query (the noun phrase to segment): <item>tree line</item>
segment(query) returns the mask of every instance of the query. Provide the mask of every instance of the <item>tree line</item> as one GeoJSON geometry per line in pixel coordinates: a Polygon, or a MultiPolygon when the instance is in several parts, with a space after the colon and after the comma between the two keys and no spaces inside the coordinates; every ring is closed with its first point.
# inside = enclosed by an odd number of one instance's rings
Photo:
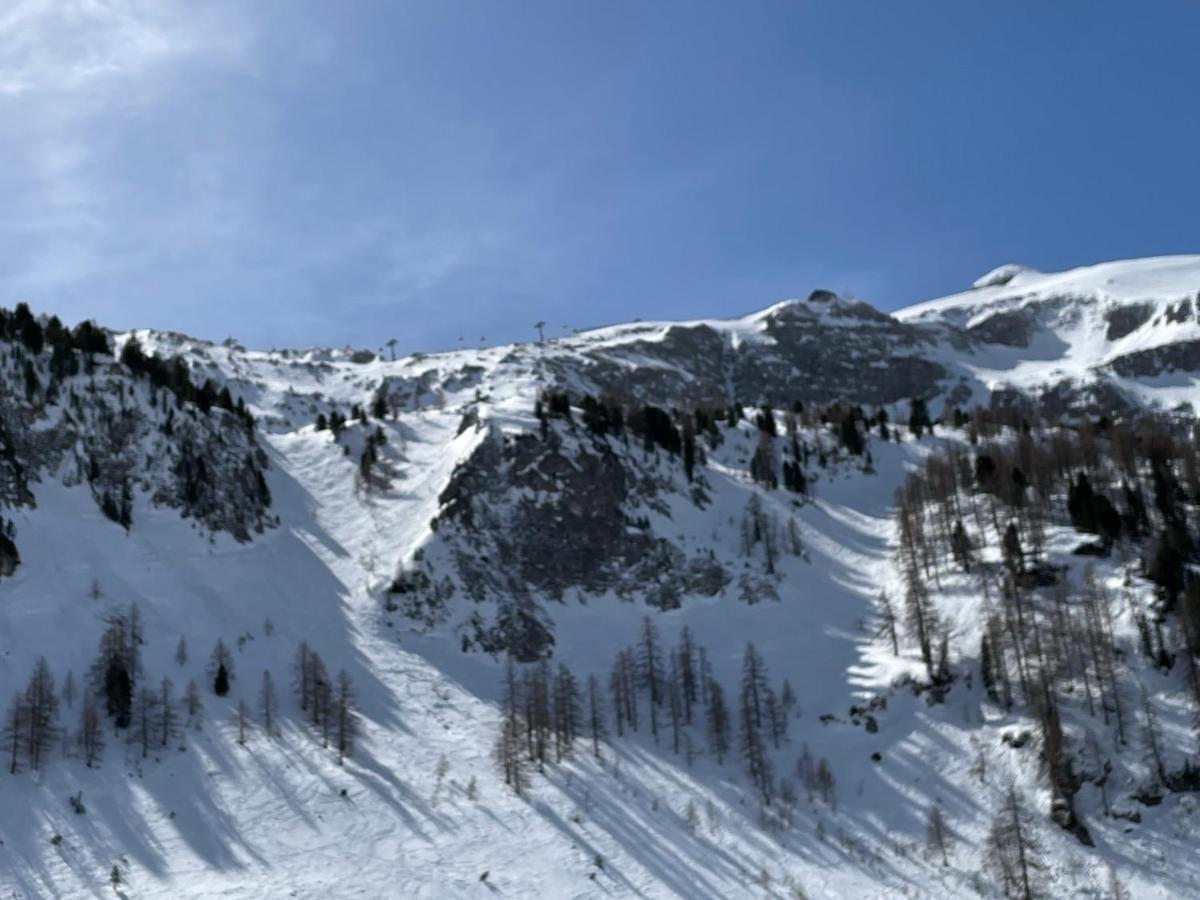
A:
{"type": "Polygon", "coordinates": [[[766,814],[788,822],[802,787],[810,801],[818,799],[836,809],[836,780],[828,760],[814,758],[804,743],[793,765],[777,776],[777,762],[781,751],[790,744],[790,724],[799,714],[798,699],[786,678],[777,688],[771,682],[766,664],[753,642],[744,647],[740,677],[732,706],[722,683],[713,674],[708,653],[685,626],[675,646],[666,645],[649,615],[643,621],[637,641],[617,652],[605,684],[593,673],[581,682],[564,663],[552,669],[548,661],[519,665],[509,656],[503,674],[500,727],[493,752],[504,781],[519,795],[528,790],[531,772],[562,761],[583,741],[598,759],[603,745],[644,732],[691,765],[696,757],[706,753],[719,764],[737,761],[766,814]]]}
{"type": "Polygon", "coordinates": [[[1132,610],[1143,657],[1162,672],[1179,671],[1200,715],[1200,581],[1192,572],[1200,557],[1200,452],[1194,427],[1150,415],[1133,422],[1085,419],[1065,425],[1029,406],[998,406],[961,417],[969,440],[932,453],[898,490],[896,500],[899,565],[904,577],[904,594],[898,605],[885,594],[879,600],[880,631],[898,654],[902,641],[918,651],[931,686],[944,688],[954,677],[949,659],[950,628],[939,617],[931,597],[953,573],[976,580],[983,599],[979,647],[957,647],[962,658],[975,658],[987,697],[1001,708],[1027,708],[1039,727],[1042,755],[1054,794],[1053,817],[1087,844],[1091,840],[1070,804],[1080,785],[1089,780],[1105,791],[1111,755],[1138,739],[1151,763],[1151,791],[1200,789],[1200,764],[1189,758],[1173,765],[1165,758],[1154,706],[1136,681],[1116,635],[1113,598],[1088,559],[1116,556],[1125,572],[1141,574],[1152,588],[1132,610]],[[1062,722],[1063,704],[1071,704],[1110,728],[1114,747],[1075,747],[1062,722]],[[1078,581],[1048,559],[1048,527],[1069,527],[1082,534],[1072,552],[1085,563],[1078,581]]]}
{"type": "MultiPolygon", "coordinates": [[[[189,678],[181,695],[170,677],[152,678],[143,671],[142,647],[145,642],[140,609],[136,604],[107,616],[96,656],[83,680],[77,681],[73,671],[68,671],[60,689],[45,657],[38,657],[24,689],[13,693],[0,732],[10,774],[26,769],[39,770],[47,764],[54,746],[60,746],[65,756],[78,756],[89,769],[100,765],[108,736],[119,738],[142,758],[182,737],[185,729],[202,727],[204,712],[203,692],[195,678],[189,678]],[[63,722],[65,714],[77,717],[74,727],[63,722]]],[[[344,669],[331,677],[321,657],[306,641],[300,641],[296,649],[292,681],[298,710],[324,748],[332,748],[340,764],[352,751],[361,725],[352,680],[344,669]]],[[[239,742],[244,744],[255,727],[269,737],[278,736],[282,713],[275,675],[263,669],[253,701],[237,700],[234,717],[239,742]]],[[[208,656],[203,682],[214,697],[229,696],[237,676],[233,653],[219,638],[208,656]]],[[[187,639],[180,637],[173,659],[181,669],[189,664],[187,639]]],[[[269,619],[263,625],[268,636],[275,630],[269,619]]]]}

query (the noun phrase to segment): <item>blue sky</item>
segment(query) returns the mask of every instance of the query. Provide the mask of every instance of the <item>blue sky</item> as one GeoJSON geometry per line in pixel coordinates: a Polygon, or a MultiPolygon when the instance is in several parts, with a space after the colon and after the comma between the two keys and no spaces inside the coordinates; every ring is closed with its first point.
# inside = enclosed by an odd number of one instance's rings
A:
{"type": "Polygon", "coordinates": [[[556,331],[628,319],[735,315],[825,286],[892,308],[958,290],[1008,260],[1050,270],[1114,258],[1200,251],[1200,4],[1193,2],[738,2],[400,2],[129,0],[15,0],[0,17],[0,305],[24,301],[73,321],[89,316],[114,327],[155,326],[262,347],[321,344],[376,347],[392,336],[408,351],[529,338],[539,318],[556,331]]]}

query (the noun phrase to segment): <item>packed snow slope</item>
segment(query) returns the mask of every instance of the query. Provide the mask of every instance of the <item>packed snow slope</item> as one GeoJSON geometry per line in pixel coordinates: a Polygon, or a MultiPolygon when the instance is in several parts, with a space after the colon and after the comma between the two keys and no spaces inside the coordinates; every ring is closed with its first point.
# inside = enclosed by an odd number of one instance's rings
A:
{"type": "MultiPolygon", "coordinates": [[[[28,496],[6,498],[0,513],[14,524],[19,563],[0,586],[0,698],[22,690],[38,656],[45,656],[61,691],[70,671],[76,694],[58,710],[64,739],[43,764],[0,781],[0,888],[5,897],[252,897],[916,897],[989,895],[978,848],[1010,779],[1036,805],[1045,796],[1035,757],[999,740],[1027,722],[989,706],[979,686],[958,683],[940,705],[904,687],[921,672],[915,652],[887,653],[874,622],[879,592],[903,593],[895,562],[894,493],[911,467],[962,432],[868,440],[866,456],[849,453],[814,411],[842,398],[905,420],[913,397],[965,405],[1008,387],[1073,404],[1182,406],[1193,402],[1200,256],[1115,263],[1052,276],[1006,267],[964,294],[890,315],[822,291],[736,320],[626,324],[533,343],[391,359],[388,351],[253,351],[154,331],[113,336],[114,355],[135,338],[147,353],[181,357],[195,382],[228,389],[255,420],[252,447],[178,403],[176,412],[230,465],[261,452],[270,519],[254,509],[252,528],[229,527],[228,495],[205,516],[187,505],[179,431],[164,432],[168,402],[145,381],[101,354],[101,371],[144,432],[121,450],[130,506],[125,524],[101,508],[105,494],[79,472],[89,455],[67,443],[48,456],[34,439],[17,448],[28,496]],[[745,646],[754,643],[777,690],[786,679],[798,699],[772,764],[784,778],[802,755],[824,762],[836,781],[836,798],[799,795],[790,813],[763,811],[734,750],[718,763],[698,720],[677,753],[667,730],[608,738],[596,759],[587,740],[516,797],[491,757],[502,717],[503,652],[521,645],[607,687],[616,653],[638,640],[648,615],[667,647],[689,629],[733,707],[745,646]],[[141,684],[199,684],[204,713],[148,752],[106,722],[100,764],[85,767],[77,741],[81,698],[106,620],[137,603],[143,623],[141,684]],[[807,492],[768,487],[750,475],[763,430],[748,418],[698,429],[692,478],[677,453],[637,436],[594,433],[580,404],[585,395],[680,410],[763,404],[780,423],[769,464],[801,466],[807,492]],[[299,641],[352,679],[361,732],[343,763],[308,724],[290,686],[299,641]],[[946,865],[925,853],[926,812],[939,803],[956,838],[946,865]],[[219,639],[233,652],[231,693],[214,696],[208,654],[219,639]],[[276,682],[280,706],[269,733],[258,708],[264,671],[276,682]],[[569,415],[534,414],[539,398],[560,390],[569,395],[569,415]],[[315,425],[356,407],[364,413],[336,430],[315,425]],[[238,702],[248,707],[245,742],[239,741],[238,702]],[[784,425],[797,400],[807,412],[784,425]]],[[[1092,820],[1093,850],[1038,815],[1056,896],[1099,897],[1112,869],[1139,898],[1200,894],[1196,804],[1185,794],[1144,813],[1141,823],[1092,820]]],[[[89,439],[89,373],[71,374],[55,397],[28,399],[15,386],[28,351],[4,348],[12,374],[0,407],[8,431],[89,439]],[[65,414],[72,387],[88,411],[65,414]]],[[[31,362],[42,386],[51,380],[46,352],[31,362]]],[[[1174,750],[1190,739],[1177,722],[1174,750]]]]}

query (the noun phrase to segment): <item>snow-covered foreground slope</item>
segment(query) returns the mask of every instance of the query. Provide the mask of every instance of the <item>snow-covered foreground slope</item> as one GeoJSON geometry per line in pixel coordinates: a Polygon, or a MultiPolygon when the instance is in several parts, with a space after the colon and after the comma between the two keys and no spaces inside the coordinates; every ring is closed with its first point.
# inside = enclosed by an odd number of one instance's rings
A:
{"type": "MultiPolygon", "coordinates": [[[[383,619],[371,590],[388,554],[426,523],[453,458],[455,414],[433,412],[391,427],[409,433],[394,495],[367,498],[354,493],[354,467],[324,433],[273,435],[271,491],[284,526],[247,545],[201,538],[173,513],[140,507],[130,534],[102,517],[84,491],[47,485],[18,525],[26,552],[19,575],[3,585],[4,682],[17,685],[37,654],[47,654],[61,680],[69,668],[83,676],[106,613],[136,600],[145,619],[145,671],[206,684],[203,659],[218,636],[237,648],[235,689],[226,701],[205,692],[205,725],[146,758],[111,735],[99,770],[57,758],[40,773],[5,779],[1,881],[22,896],[68,896],[105,891],[112,865],[120,865],[128,896],[484,896],[494,891],[525,896],[729,896],[748,891],[764,871],[780,886],[790,876],[820,897],[823,885],[867,896],[881,874],[845,865],[847,847],[822,844],[803,828],[780,839],[761,834],[736,772],[700,758],[691,770],[652,745],[627,741],[604,750],[601,764],[583,754],[537,783],[527,803],[504,788],[489,757],[497,720],[498,664],[484,654],[463,655],[452,635],[420,636],[383,619]],[[345,666],[355,680],[365,725],[364,739],[343,768],[298,722],[285,678],[298,640],[308,640],[333,669],[345,666]],[[283,683],[285,717],[277,737],[255,730],[244,747],[237,744],[232,696],[253,700],[264,668],[283,683]],[[706,816],[694,836],[682,820],[689,800],[706,816]],[[183,667],[172,659],[181,634],[192,650],[183,667]],[[87,814],[74,815],[66,799],[81,789],[87,814]],[[441,786],[436,772],[443,756],[448,766],[441,786]]],[[[846,677],[856,657],[866,596],[886,563],[887,509],[858,478],[830,485],[830,499],[803,509],[809,572],[778,602],[749,607],[726,596],[659,616],[665,637],[687,623],[711,649],[716,670],[733,678],[744,640],[756,639],[775,676],[792,678],[804,710],[792,737],[843,753],[860,744],[859,761],[838,771],[847,784],[874,779],[862,735],[829,738],[816,713],[846,707],[857,690],[846,677]]],[[[613,647],[634,639],[644,608],[611,597],[556,609],[558,654],[581,673],[607,671],[613,647]]],[[[826,828],[859,830],[830,817],[826,828]]]]}
{"type": "MultiPolygon", "coordinates": [[[[234,647],[237,679],[229,701],[205,693],[205,724],[147,758],[112,736],[99,770],[57,758],[39,774],[4,779],[2,882],[23,897],[106,894],[110,869],[119,864],[126,896],[458,896],[837,897],[969,895],[979,883],[977,849],[1009,766],[1028,784],[1037,784],[1036,767],[999,745],[1000,723],[985,723],[980,690],[956,687],[947,705],[932,707],[903,690],[875,715],[877,733],[853,722],[847,710],[918,664],[894,661],[864,627],[880,587],[893,587],[890,496],[906,466],[929,449],[915,443],[873,445],[877,475],[848,470],[818,482],[818,499],[796,511],[807,558],[785,559],[779,600],[747,605],[730,592],[654,615],[664,638],[672,643],[685,623],[709,652],[718,678],[733,683],[745,641],[755,641],[774,679],[789,679],[800,703],[777,766],[790,766],[803,745],[829,762],[837,780],[837,809],[802,798],[792,827],[767,831],[741,769],[700,753],[690,766],[644,734],[605,745],[599,763],[584,751],[536,780],[526,801],[505,788],[490,755],[498,720],[500,665],[482,653],[463,654],[451,633],[420,635],[381,616],[373,590],[387,554],[424,522],[453,460],[457,414],[432,412],[410,421],[394,495],[367,497],[354,493],[354,467],[324,433],[275,434],[271,488],[285,526],[248,545],[202,539],[173,514],[140,508],[131,534],[99,516],[82,491],[48,487],[19,526],[31,550],[18,577],[4,586],[5,682],[15,685],[37,653],[47,653],[60,676],[89,662],[105,611],[136,599],[144,612],[146,672],[205,683],[204,655],[218,636],[234,647]],[[342,767],[301,722],[285,680],[298,639],[353,676],[365,722],[363,739],[342,767]],[[284,716],[274,737],[255,726],[244,747],[237,744],[233,696],[253,700],[264,668],[282,682],[284,716]],[[922,851],[926,811],[934,799],[942,804],[959,839],[949,867],[932,865],[922,851]],[[995,773],[985,785],[971,772],[982,748],[995,773]],[[180,634],[193,650],[182,668],[172,658],[180,634]],[[88,813],[76,816],[66,800],[80,790],[88,813]]],[[[1183,802],[1160,809],[1141,856],[1107,847],[1089,854],[1049,824],[1043,836],[1060,854],[1061,896],[1104,880],[1110,858],[1144,896],[1178,896],[1198,875],[1186,861],[1192,810],[1183,802]]],[[[555,607],[556,654],[581,674],[606,674],[614,648],[635,640],[645,606],[609,596],[555,607]]],[[[677,526],[697,540],[741,512],[719,484],[744,478],[713,461],[714,505],[727,511],[677,526]]]]}

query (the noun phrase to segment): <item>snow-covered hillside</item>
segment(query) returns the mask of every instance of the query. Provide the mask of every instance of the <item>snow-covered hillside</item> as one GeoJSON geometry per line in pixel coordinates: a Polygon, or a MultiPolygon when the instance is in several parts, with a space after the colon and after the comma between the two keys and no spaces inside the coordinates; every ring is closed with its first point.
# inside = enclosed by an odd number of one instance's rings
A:
{"type": "MultiPolygon", "coordinates": [[[[103,376],[81,371],[60,380],[57,397],[16,398],[28,349],[5,344],[9,394],[0,411],[7,432],[88,435],[104,413],[62,399],[99,382],[143,425],[119,481],[131,485],[128,527],[107,514],[95,484],[77,470],[86,453],[59,450],[30,466],[36,442],[19,447],[29,497],[6,493],[0,515],[13,522],[20,563],[0,583],[0,688],[17,693],[44,655],[60,696],[69,671],[75,691],[58,705],[64,735],[43,763],[2,779],[0,887],[13,896],[243,896],[852,897],[996,895],[981,869],[981,844],[1011,782],[1035,813],[1054,896],[1104,897],[1112,871],[1138,897],[1178,897],[1199,892],[1194,794],[1176,793],[1132,819],[1101,816],[1092,786],[1077,797],[1094,849],[1048,819],[1049,794],[1035,752],[1013,747],[1013,735],[1033,728],[1028,710],[998,708],[974,677],[978,589],[966,576],[947,575],[935,599],[955,638],[949,664],[959,676],[945,692],[927,691],[920,655],[907,641],[897,656],[879,629],[879,594],[904,595],[893,497],[907,475],[944,447],[969,447],[967,428],[941,427],[918,439],[906,427],[913,397],[965,407],[1003,386],[1065,398],[1180,406],[1194,386],[1187,371],[1200,289],[1200,257],[1112,264],[1054,276],[1007,268],[970,292],[889,315],[820,291],[737,320],[619,325],[543,342],[406,358],[350,350],[252,351],[153,331],[113,336],[116,355],[133,339],[149,354],[183,359],[195,386],[208,381],[246,412],[197,413],[186,389],[177,397],[101,353],[103,376]],[[617,653],[644,640],[647,620],[667,651],[686,639],[703,653],[733,717],[747,643],[755,645],[776,700],[794,694],[778,744],[767,751],[777,783],[791,782],[797,796],[764,805],[734,746],[717,761],[701,706],[676,736],[664,700],[656,740],[646,725],[617,737],[609,684],[617,653]],[[573,753],[534,776],[523,798],[506,785],[492,754],[505,717],[504,653],[569,665],[583,693],[594,675],[605,699],[608,737],[594,756],[586,721],[573,753]],[[107,624],[135,605],[142,622],[140,687],[199,685],[204,711],[149,748],[105,720],[103,756],[89,769],[77,739],[87,679],[107,624]],[[165,421],[179,419],[214,442],[203,452],[262,472],[270,506],[234,528],[223,500],[197,506],[180,490],[182,439],[165,421]],[[301,641],[351,679],[360,732],[343,762],[302,710],[291,682],[301,641]],[[227,697],[214,696],[208,655],[219,639],[230,649],[234,679],[227,697]],[[937,806],[952,834],[945,862],[926,847],[929,810],[937,806]],[[263,672],[271,673],[277,704],[268,733],[262,709],[263,672]],[[1112,386],[1111,394],[1076,392],[1091,383],[1112,386]],[[867,438],[861,454],[844,428],[867,438]]],[[[1177,679],[1148,680],[1175,761],[1194,750],[1177,679]]],[[[1133,603],[1153,589],[1107,560],[1097,571],[1133,603]]],[[[1079,576],[1071,528],[1048,526],[1048,553],[1079,576]]],[[[1138,641],[1133,614],[1117,613],[1116,639],[1129,648],[1138,641]]],[[[31,357],[45,386],[52,365],[46,350],[31,357]]]]}
{"type": "Polygon", "coordinates": [[[1200,256],[1177,256],[1105,263],[1050,275],[1018,266],[1004,266],[980,278],[970,291],[904,309],[895,314],[899,320],[914,325],[940,324],[963,330],[978,342],[973,353],[958,360],[958,367],[984,389],[1008,386],[1039,395],[1099,386],[1096,402],[1111,407],[1128,403],[1194,410],[1200,355],[1200,256]]]}

